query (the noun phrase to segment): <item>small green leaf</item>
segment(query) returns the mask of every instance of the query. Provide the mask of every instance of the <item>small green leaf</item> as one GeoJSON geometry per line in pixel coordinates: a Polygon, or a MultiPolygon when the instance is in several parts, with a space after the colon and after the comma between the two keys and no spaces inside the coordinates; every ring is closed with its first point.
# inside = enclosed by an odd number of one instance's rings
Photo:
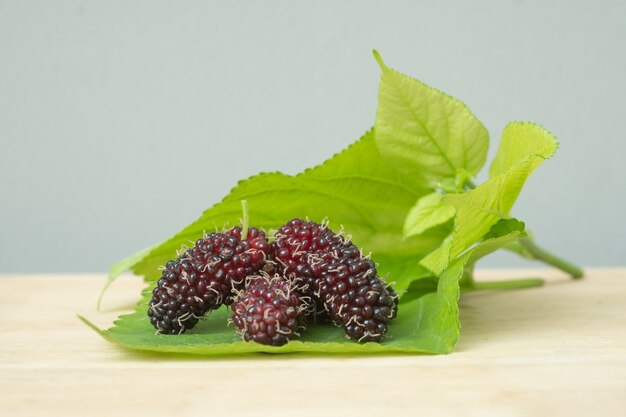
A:
{"type": "Polygon", "coordinates": [[[524,223],[514,218],[509,218],[505,219],[501,219],[495,224],[491,228],[484,238],[483,242],[472,249],[468,264],[473,264],[485,256],[509,245],[527,236],[524,223]]]}
{"type": "Polygon", "coordinates": [[[485,162],[488,148],[488,131],[462,102],[409,77],[387,67],[378,53],[373,52],[382,70],[378,107],[375,126],[377,144],[383,156],[409,177],[417,179],[423,185],[433,189],[442,181],[449,178],[455,179],[460,169],[474,175],[479,172],[485,162]]]}
{"type": "Polygon", "coordinates": [[[450,254],[454,237],[454,233],[450,233],[442,242],[440,246],[420,260],[420,264],[429,271],[438,276],[447,268],[451,261],[450,254]]]}
{"type": "Polygon", "coordinates": [[[468,261],[468,264],[472,265],[485,256],[498,250],[522,238],[527,236],[526,232],[522,230],[515,230],[503,235],[495,237],[495,236],[487,238],[473,249],[470,257],[468,261]]]}
{"type": "Polygon", "coordinates": [[[431,228],[445,223],[454,217],[455,211],[454,207],[442,202],[442,194],[436,192],[427,195],[419,199],[416,204],[409,212],[405,220],[403,232],[404,237],[416,236],[431,228]]]}
{"type": "Polygon", "coordinates": [[[455,232],[451,250],[451,259],[455,258],[475,243],[481,240],[494,224],[502,218],[506,218],[512,205],[520,191],[524,182],[533,169],[532,165],[530,163],[517,165],[507,172],[489,180],[475,189],[462,194],[446,195],[443,200],[456,207],[456,215],[454,228],[455,232]]]}
{"type": "Polygon", "coordinates": [[[395,291],[401,293],[405,291],[412,282],[432,276],[432,273],[417,262],[415,256],[399,257],[392,254],[384,254],[376,256],[377,265],[377,269],[380,276],[385,278],[388,283],[392,284],[395,291]]]}
{"type": "MultiPolygon", "coordinates": [[[[467,260],[467,264],[471,265],[478,261],[479,259],[520,239],[527,236],[524,227],[524,223],[514,219],[500,219],[490,230],[485,236],[483,241],[475,245],[466,253],[470,256],[467,260]]],[[[423,258],[420,263],[425,269],[436,275],[440,275],[448,266],[449,263],[454,260],[451,256],[452,243],[454,238],[454,233],[451,233],[438,248],[423,258]]]]}
{"type": "Polygon", "coordinates": [[[556,152],[558,145],[555,137],[539,125],[529,122],[510,122],[505,128],[503,132],[496,156],[491,165],[489,173],[491,177],[495,177],[505,172],[516,164],[520,163],[533,156],[537,156],[544,159],[550,158],[556,152]]]}
{"type": "Polygon", "coordinates": [[[525,232],[525,226],[524,222],[514,218],[507,218],[505,219],[501,219],[495,224],[491,228],[484,238],[487,239],[496,238],[504,236],[514,232],[525,232]]]}

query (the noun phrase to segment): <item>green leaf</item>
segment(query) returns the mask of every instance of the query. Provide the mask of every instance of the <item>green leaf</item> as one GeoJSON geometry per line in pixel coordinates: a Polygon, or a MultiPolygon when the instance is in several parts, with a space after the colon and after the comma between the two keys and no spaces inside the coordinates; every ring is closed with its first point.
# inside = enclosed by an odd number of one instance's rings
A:
{"type": "Polygon", "coordinates": [[[495,177],[505,172],[515,165],[524,161],[533,156],[537,156],[543,159],[551,157],[556,151],[558,147],[558,143],[553,135],[539,125],[529,122],[510,122],[505,128],[498,149],[496,156],[491,165],[489,173],[491,177],[495,177]]]}
{"type": "MultiPolygon", "coordinates": [[[[176,256],[176,249],[197,239],[205,231],[228,222],[235,224],[241,215],[240,200],[247,200],[250,208],[250,223],[267,229],[279,227],[291,218],[307,216],[313,220],[330,219],[332,228],[341,224],[352,236],[352,241],[372,252],[381,276],[394,283],[395,290],[402,294],[413,281],[433,276],[416,261],[437,247],[448,232],[445,228],[432,227],[417,238],[402,239],[402,230],[407,213],[416,201],[427,192],[395,170],[379,154],[371,131],[356,143],[320,166],[295,176],[274,173],[262,174],[239,183],[224,200],[203,213],[199,219],[163,243],[123,265],[153,281],[160,275],[157,268],[176,256]]],[[[100,333],[107,339],[126,347],[142,350],[217,355],[264,351],[271,352],[324,352],[328,353],[385,352],[418,352],[445,353],[451,350],[458,337],[458,318],[455,311],[458,294],[452,279],[439,280],[438,287],[409,302],[402,302],[398,319],[394,320],[387,340],[381,344],[373,343],[362,345],[345,339],[343,330],[327,325],[312,326],[301,341],[293,341],[280,349],[239,341],[232,328],[225,327],[228,313],[224,308],[213,312],[210,318],[187,334],[176,337],[157,335],[147,319],[145,305],[140,305],[135,313],[121,317],[112,328],[100,333]]]]}
{"type": "MultiPolygon", "coordinates": [[[[510,219],[502,219],[492,226],[488,233],[484,236],[484,240],[472,248],[470,251],[466,252],[469,256],[467,264],[472,265],[481,258],[503,247],[507,247],[514,242],[522,238],[527,236],[524,227],[524,223],[516,219],[512,218],[510,219]]],[[[446,238],[438,248],[424,257],[419,263],[427,270],[436,275],[440,275],[448,266],[453,259],[451,255],[452,244],[454,239],[454,232],[449,235],[446,238]]]]}
{"type": "Polygon", "coordinates": [[[374,54],[382,69],[382,74],[379,92],[379,102],[375,125],[377,144],[383,156],[408,176],[431,188],[436,188],[440,181],[457,177],[459,171],[476,175],[485,163],[488,146],[488,131],[462,102],[409,77],[387,67],[378,53],[374,50],[374,54]]]}
{"type": "MultiPolygon", "coordinates": [[[[443,195],[442,202],[455,206],[456,212],[453,233],[448,236],[437,249],[425,256],[419,263],[425,268],[438,275],[446,268],[448,264],[473,245],[490,236],[486,236],[493,226],[502,219],[506,219],[528,176],[546,159],[552,156],[557,148],[556,140],[547,132],[535,124],[514,122],[505,127],[498,153],[499,162],[493,172],[497,174],[475,189],[459,194],[443,195]],[[522,140],[524,145],[516,146],[522,140]],[[510,152],[514,156],[507,156],[510,152]]],[[[509,221],[501,224],[501,227],[508,227],[512,233],[515,228],[521,233],[507,243],[512,243],[522,237],[523,223],[516,221],[509,221]]],[[[499,241],[493,243],[499,245],[499,241]]]]}
{"type": "Polygon", "coordinates": [[[438,276],[447,268],[451,261],[450,254],[454,237],[454,233],[450,233],[442,242],[441,245],[420,260],[420,264],[429,271],[438,276]]]}
{"type": "Polygon", "coordinates": [[[213,356],[233,355],[256,352],[283,353],[290,352],[301,352],[335,354],[360,353],[366,354],[399,352],[414,353],[449,353],[457,341],[459,333],[458,306],[459,289],[458,282],[463,269],[455,265],[440,278],[437,286],[421,293],[416,297],[406,301],[400,300],[398,316],[391,324],[386,339],[381,343],[371,343],[361,344],[346,339],[343,329],[327,324],[311,325],[299,340],[294,340],[281,347],[275,347],[243,342],[232,327],[228,327],[229,310],[224,307],[217,310],[187,333],[176,336],[155,334],[154,329],[147,319],[147,304],[151,291],[145,291],[144,297],[137,307],[134,313],[121,316],[109,330],[101,330],[84,318],[79,316],[81,320],[109,341],[133,350],[213,356]]]}
{"type": "Polygon", "coordinates": [[[454,236],[451,248],[450,259],[454,259],[481,239],[500,219],[507,218],[512,207],[529,175],[546,159],[552,156],[556,148],[556,141],[552,137],[553,147],[547,147],[545,140],[545,131],[537,126],[529,123],[511,123],[504,130],[499,153],[501,160],[514,161],[506,170],[491,178],[476,188],[463,194],[453,194],[444,196],[443,201],[452,205],[456,208],[456,213],[454,229],[454,236]],[[521,154],[518,148],[510,146],[511,142],[517,141],[519,137],[523,137],[526,142],[524,147],[525,157],[521,154]],[[505,154],[509,151],[515,152],[515,158],[508,158],[505,154]],[[530,145],[534,143],[535,147],[530,145]]]}
{"type": "Polygon", "coordinates": [[[409,212],[405,220],[403,234],[405,238],[418,235],[433,227],[443,224],[454,217],[455,211],[454,207],[442,202],[442,194],[436,192],[427,195],[419,199],[415,205],[409,212]]]}
{"type": "Polygon", "coordinates": [[[118,262],[111,267],[109,272],[107,281],[101,290],[97,303],[97,310],[100,310],[102,300],[104,295],[106,291],[115,280],[123,273],[128,270],[138,262],[145,258],[157,245],[146,248],[118,262]]]}
{"type": "Polygon", "coordinates": [[[486,235],[485,240],[475,247],[472,251],[467,263],[471,265],[475,263],[480,259],[491,253],[508,245],[522,238],[528,236],[524,228],[524,223],[516,219],[512,218],[510,219],[502,219],[496,223],[486,235]]]}
{"type": "Polygon", "coordinates": [[[514,218],[508,218],[504,219],[500,219],[497,223],[493,225],[489,231],[485,236],[485,239],[496,238],[504,236],[514,232],[525,232],[525,226],[524,222],[514,218]]]}
{"type": "Polygon", "coordinates": [[[417,260],[415,256],[400,257],[390,254],[376,256],[377,268],[380,276],[385,278],[387,282],[393,285],[394,290],[398,293],[403,293],[409,286],[412,282],[433,276],[431,272],[423,267],[417,260]]]}
{"type": "MultiPolygon", "coordinates": [[[[433,250],[448,232],[435,228],[416,238],[402,240],[402,230],[407,213],[417,199],[428,192],[405,178],[382,159],[375,145],[371,131],[350,147],[321,165],[295,176],[278,173],[262,174],[240,182],[225,199],[203,213],[200,218],[166,241],[155,248],[131,267],[134,272],[153,281],[160,275],[157,268],[176,256],[176,250],[202,236],[203,231],[222,227],[226,223],[237,224],[241,215],[240,200],[247,200],[250,208],[250,223],[268,230],[277,228],[293,217],[306,217],[319,222],[328,217],[332,227],[337,229],[342,225],[352,236],[352,240],[366,251],[381,257],[392,255],[403,259],[422,255],[433,250]]],[[[404,276],[389,276],[392,281],[403,282],[411,279],[404,276]]]]}
{"type": "MultiPolygon", "coordinates": [[[[494,225],[486,235],[484,241],[470,249],[466,252],[467,260],[466,264],[468,268],[473,269],[475,263],[482,258],[527,236],[523,222],[513,218],[508,219],[501,219],[494,225]]],[[[536,287],[543,285],[544,281],[538,278],[525,278],[512,280],[477,282],[470,278],[468,285],[464,286],[464,291],[485,290],[505,290],[536,287]]]]}
{"type": "MultiPolygon", "coordinates": [[[[363,354],[386,353],[449,353],[459,338],[458,300],[460,293],[458,282],[462,275],[467,256],[456,261],[435,281],[423,270],[418,282],[425,282],[415,293],[400,299],[397,317],[391,324],[384,342],[360,344],[346,339],[343,329],[326,324],[311,325],[301,339],[291,341],[282,347],[275,347],[243,342],[233,329],[228,327],[229,310],[223,307],[213,312],[189,332],[176,336],[155,334],[154,329],[147,319],[147,306],[154,284],[146,289],[134,313],[121,316],[110,329],[101,330],[84,317],[79,318],[106,339],[128,349],[166,353],[194,354],[208,356],[219,356],[258,352],[279,353],[295,352],[337,354],[359,353],[363,354]]],[[[386,270],[390,273],[402,271],[408,265],[396,259],[387,258],[384,263],[392,266],[386,270]]]]}

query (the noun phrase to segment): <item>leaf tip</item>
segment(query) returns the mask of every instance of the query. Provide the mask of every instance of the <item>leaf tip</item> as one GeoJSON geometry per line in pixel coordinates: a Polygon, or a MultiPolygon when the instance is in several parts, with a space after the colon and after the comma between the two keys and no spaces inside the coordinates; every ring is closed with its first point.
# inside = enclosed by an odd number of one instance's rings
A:
{"type": "Polygon", "coordinates": [[[80,314],[76,314],[77,318],[90,328],[100,334],[104,333],[103,332],[102,330],[93,323],[80,314]]]}
{"type": "Polygon", "coordinates": [[[373,49],[372,52],[375,59],[379,65],[382,70],[384,71],[388,69],[381,56],[379,52],[375,49],[373,49]]]}
{"type": "Polygon", "coordinates": [[[540,124],[530,121],[511,121],[504,127],[504,131],[517,129],[522,130],[526,129],[527,133],[533,135],[537,138],[542,138],[546,143],[546,148],[543,153],[538,155],[546,159],[551,158],[557,151],[560,145],[556,136],[550,131],[540,124]]]}
{"type": "Polygon", "coordinates": [[[99,296],[97,300],[96,307],[96,309],[99,313],[101,310],[101,306],[102,300],[106,291],[111,284],[112,282],[111,280],[107,280],[107,281],[101,290],[99,296]]]}
{"type": "Polygon", "coordinates": [[[109,273],[107,280],[103,286],[100,292],[96,305],[96,309],[99,313],[101,310],[101,306],[104,295],[110,286],[116,279],[121,273],[122,272],[119,272],[115,271],[114,267],[112,267],[109,273]]]}

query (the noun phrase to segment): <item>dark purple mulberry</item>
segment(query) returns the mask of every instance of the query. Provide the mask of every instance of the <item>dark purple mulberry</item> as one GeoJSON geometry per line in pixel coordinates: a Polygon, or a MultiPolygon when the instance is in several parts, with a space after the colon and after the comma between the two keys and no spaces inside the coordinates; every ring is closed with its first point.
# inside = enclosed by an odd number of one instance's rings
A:
{"type": "Polygon", "coordinates": [[[378,276],[374,262],[363,256],[356,246],[339,234],[336,234],[325,225],[295,218],[279,229],[272,245],[279,269],[284,275],[301,278],[309,284],[309,295],[322,306],[335,324],[345,327],[346,335],[361,342],[372,341],[380,341],[382,336],[387,332],[389,323],[397,315],[397,295],[389,285],[378,276]]]}
{"type": "Polygon", "coordinates": [[[306,300],[302,298],[297,290],[297,279],[289,279],[279,275],[260,275],[247,278],[246,290],[242,290],[232,306],[233,313],[232,320],[245,341],[253,341],[261,344],[279,346],[286,344],[289,340],[299,335],[298,331],[304,330],[304,313],[308,306],[306,300]]]}
{"type": "Polygon", "coordinates": [[[194,327],[205,313],[219,307],[223,304],[230,305],[235,292],[242,287],[247,276],[259,273],[265,265],[271,249],[264,232],[254,228],[249,229],[245,240],[241,239],[241,227],[235,227],[223,233],[211,233],[198,240],[194,247],[186,250],[176,259],[167,263],[158,282],[148,306],[148,315],[152,324],[160,334],[179,334],[194,327]]]}

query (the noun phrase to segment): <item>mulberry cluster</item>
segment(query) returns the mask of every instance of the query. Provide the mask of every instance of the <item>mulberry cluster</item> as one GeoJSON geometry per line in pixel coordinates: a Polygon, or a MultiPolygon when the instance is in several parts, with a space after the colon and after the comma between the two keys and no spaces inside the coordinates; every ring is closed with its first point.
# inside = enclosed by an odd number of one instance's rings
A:
{"type": "Polygon", "coordinates": [[[267,240],[265,233],[255,228],[249,228],[246,239],[241,239],[241,227],[235,227],[222,233],[211,233],[198,240],[192,248],[185,250],[177,259],[166,263],[148,306],[148,315],[152,324],[160,334],[179,334],[194,327],[202,316],[209,311],[217,308],[224,304],[228,305],[232,303],[235,292],[243,287],[246,277],[259,273],[266,264],[271,248],[267,240]]]}
{"type": "Polygon", "coordinates": [[[197,241],[194,247],[186,250],[176,259],[166,264],[149,303],[148,314],[157,331],[164,334],[179,334],[194,327],[204,314],[223,305],[230,305],[233,312],[232,320],[245,341],[277,346],[285,344],[305,329],[305,322],[327,319],[344,328],[347,337],[361,342],[380,341],[387,332],[390,321],[397,315],[397,294],[379,275],[375,263],[365,255],[347,238],[330,230],[326,225],[294,218],[278,230],[272,243],[268,243],[265,233],[255,228],[249,228],[246,239],[242,239],[242,228],[236,227],[222,233],[212,233],[197,241]],[[275,269],[278,273],[270,277],[275,269]]]}
{"type": "Polygon", "coordinates": [[[266,274],[249,277],[246,284],[246,289],[241,292],[232,306],[233,315],[232,320],[245,341],[252,341],[267,345],[280,346],[285,344],[292,338],[299,335],[298,331],[302,331],[306,329],[303,318],[308,305],[304,297],[299,296],[297,284],[299,280],[295,279],[288,279],[280,275],[275,275],[271,277],[266,274]]]}
{"type": "Polygon", "coordinates": [[[397,315],[397,296],[391,287],[378,276],[376,266],[368,257],[363,256],[360,250],[351,242],[340,234],[336,234],[325,225],[299,219],[294,219],[280,228],[272,245],[274,254],[282,273],[288,276],[298,277],[307,281],[309,285],[309,294],[321,304],[331,320],[337,325],[345,327],[346,335],[361,342],[372,341],[379,341],[387,331],[389,322],[397,315]]]}

